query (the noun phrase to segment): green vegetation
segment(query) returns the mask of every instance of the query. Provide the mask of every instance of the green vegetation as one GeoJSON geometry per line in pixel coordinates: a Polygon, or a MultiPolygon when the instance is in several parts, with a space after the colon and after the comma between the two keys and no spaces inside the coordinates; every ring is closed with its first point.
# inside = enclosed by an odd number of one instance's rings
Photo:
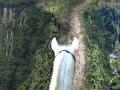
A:
{"type": "Polygon", "coordinates": [[[53,58],[53,54],[51,53],[50,42],[54,35],[55,36],[58,32],[58,28],[51,22],[53,22],[52,17],[53,19],[53,14],[43,10],[40,6],[40,8],[38,8],[34,6],[24,9],[25,10],[21,12],[21,17],[15,20],[13,17],[11,21],[9,21],[9,18],[7,19],[5,23],[4,24],[4,19],[2,22],[1,20],[0,33],[0,42],[1,40],[0,47],[1,45],[0,52],[0,78],[0,90],[29,90],[27,89],[36,90],[42,90],[49,87],[48,86],[49,82],[51,73],[53,58]],[[13,33],[13,37],[12,34],[9,33],[13,33]],[[7,39],[7,43],[6,41],[7,39]]]}
{"type": "Polygon", "coordinates": [[[0,0],[0,3],[9,4],[18,4],[22,2],[24,0],[0,0]]]}
{"type": "MultiPolygon", "coordinates": [[[[52,71],[53,59],[53,54],[50,46],[50,42],[53,37],[56,36],[60,38],[62,36],[67,32],[69,27],[67,28],[60,22],[62,18],[63,19],[68,16],[69,12],[70,12],[71,8],[79,3],[85,0],[38,0],[39,4],[38,5],[26,7],[20,11],[20,17],[13,16],[12,19],[2,17],[6,14],[2,12],[3,7],[0,12],[0,90],[48,90],[51,75],[52,71]]],[[[87,49],[86,54],[87,60],[85,74],[85,90],[120,90],[120,75],[113,75],[112,73],[115,68],[120,72],[120,58],[111,64],[109,61],[109,55],[115,50],[119,51],[120,47],[120,35],[117,35],[119,31],[120,23],[120,4],[101,4],[101,2],[110,2],[110,1],[114,2],[115,0],[91,0],[85,11],[84,16],[84,22],[86,34],[86,43],[87,49]],[[109,84],[110,80],[114,78],[111,84],[109,84]]],[[[0,0],[0,3],[3,3],[7,5],[16,5],[25,2],[29,2],[33,0],[0,0]]],[[[12,11],[13,15],[16,14],[12,11]]],[[[6,8],[9,9],[11,8],[6,8]]]]}
{"type": "MultiPolygon", "coordinates": [[[[107,90],[109,89],[116,90],[120,89],[119,86],[119,79],[115,79],[115,81],[117,85],[115,86],[113,85],[109,86],[109,82],[113,77],[111,69],[111,66],[109,62],[109,55],[114,51],[116,44],[115,46],[115,42],[117,37],[117,26],[119,26],[120,25],[119,20],[120,22],[120,16],[118,12],[120,11],[120,9],[119,4],[107,4],[101,5],[91,4],[93,5],[89,6],[89,9],[87,9],[84,15],[85,25],[86,32],[88,36],[87,39],[87,43],[88,51],[86,52],[87,54],[87,62],[86,69],[87,67],[85,74],[86,78],[85,85],[87,90],[107,90]]],[[[115,66],[120,68],[120,66],[116,64],[114,64],[115,66]]],[[[117,78],[120,76],[118,75],[116,78],[117,78]]],[[[120,63],[119,59],[118,62],[120,63]]]]}
{"type": "Polygon", "coordinates": [[[16,5],[22,3],[23,3],[36,2],[38,0],[0,0],[0,3],[2,3],[6,5],[14,5],[12,4],[16,5]]]}
{"type": "Polygon", "coordinates": [[[56,18],[60,20],[64,17],[68,16],[69,12],[70,12],[71,8],[79,3],[85,1],[83,0],[43,0],[42,2],[42,6],[48,11],[52,12],[54,14],[56,18]]]}

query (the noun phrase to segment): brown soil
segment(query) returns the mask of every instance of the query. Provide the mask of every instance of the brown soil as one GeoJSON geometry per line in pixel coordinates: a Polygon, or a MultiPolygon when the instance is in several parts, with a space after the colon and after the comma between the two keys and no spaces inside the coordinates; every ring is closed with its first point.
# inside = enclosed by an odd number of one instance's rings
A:
{"type": "Polygon", "coordinates": [[[70,36],[69,40],[69,44],[71,41],[71,37],[72,39],[75,35],[78,39],[79,41],[79,45],[78,52],[77,50],[75,57],[76,55],[76,63],[75,68],[76,66],[75,71],[75,72],[73,84],[73,90],[83,90],[84,73],[85,67],[85,50],[84,37],[82,33],[83,31],[82,22],[80,22],[79,18],[78,13],[80,6],[81,5],[78,5],[72,9],[69,15],[69,19],[67,20],[69,20],[70,30],[69,36],[70,36]]]}

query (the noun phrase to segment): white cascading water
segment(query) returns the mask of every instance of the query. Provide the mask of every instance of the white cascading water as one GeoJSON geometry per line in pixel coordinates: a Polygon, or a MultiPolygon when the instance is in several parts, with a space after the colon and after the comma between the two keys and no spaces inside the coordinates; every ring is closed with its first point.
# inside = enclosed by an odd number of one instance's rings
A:
{"type": "Polygon", "coordinates": [[[3,26],[2,30],[4,30],[6,35],[5,38],[5,42],[6,52],[5,53],[7,57],[10,53],[11,54],[13,47],[13,31],[9,30],[11,29],[9,28],[6,29],[7,25],[10,24],[12,24],[9,26],[12,26],[14,20],[13,17],[15,16],[13,10],[13,8],[11,7],[4,7],[3,12],[2,21],[4,26],[3,26]]]}
{"type": "Polygon", "coordinates": [[[4,7],[3,12],[3,18],[2,19],[5,24],[7,20],[7,7],[4,7]]]}

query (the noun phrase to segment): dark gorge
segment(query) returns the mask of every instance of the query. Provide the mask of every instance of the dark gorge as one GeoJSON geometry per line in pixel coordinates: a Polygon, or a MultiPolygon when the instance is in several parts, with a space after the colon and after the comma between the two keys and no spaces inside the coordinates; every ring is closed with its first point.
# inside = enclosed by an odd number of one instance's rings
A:
{"type": "Polygon", "coordinates": [[[48,84],[50,76],[52,60],[52,54],[49,47],[49,42],[53,36],[57,34],[58,30],[53,20],[54,19],[54,15],[53,14],[46,11],[41,7],[36,7],[38,6],[34,3],[24,3],[9,5],[1,3],[0,4],[0,90],[26,90],[30,89],[31,90],[35,90],[44,88],[46,87],[42,84],[45,83],[48,89],[48,84]],[[45,66],[47,69],[42,68],[42,65],[46,65],[45,66]],[[47,70],[48,74],[44,74],[45,70],[47,70]],[[40,79],[35,79],[38,78],[40,79]]]}

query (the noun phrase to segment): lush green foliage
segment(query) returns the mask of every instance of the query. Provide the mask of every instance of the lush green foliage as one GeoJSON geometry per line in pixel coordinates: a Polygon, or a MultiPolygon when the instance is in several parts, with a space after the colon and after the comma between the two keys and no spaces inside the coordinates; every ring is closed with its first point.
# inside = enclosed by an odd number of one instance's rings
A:
{"type": "Polygon", "coordinates": [[[0,3],[9,4],[17,4],[23,1],[24,0],[0,0],[0,3]]]}
{"type": "Polygon", "coordinates": [[[24,3],[35,2],[38,0],[0,0],[0,3],[4,3],[6,5],[10,5],[23,3],[26,2],[24,3]]]}
{"type": "Polygon", "coordinates": [[[0,89],[3,90],[26,90],[30,88],[32,90],[39,90],[48,89],[48,86],[50,78],[52,66],[52,60],[53,60],[51,51],[50,46],[50,42],[54,35],[58,33],[57,32],[58,28],[52,23],[53,21],[53,14],[50,13],[45,11],[40,7],[40,9],[34,6],[25,9],[19,14],[21,14],[19,18],[12,18],[11,22],[9,18],[7,18],[6,22],[4,22],[5,18],[2,18],[0,24],[1,22],[0,30],[1,28],[0,33],[1,37],[0,38],[0,54],[0,63],[0,89]],[[13,34],[13,40],[9,35],[9,34],[11,31],[13,34]],[[8,36],[7,38],[7,34],[8,32],[8,36]],[[8,52],[8,54],[5,53],[8,52]],[[5,41],[7,40],[8,42],[5,41]],[[11,48],[12,46],[12,50],[11,48]]]}
{"type": "MultiPolygon", "coordinates": [[[[84,15],[86,32],[88,36],[87,39],[87,45],[88,49],[87,56],[88,63],[87,64],[88,67],[87,67],[85,75],[86,77],[86,81],[85,83],[88,90],[106,90],[112,88],[110,87],[109,86],[109,82],[112,77],[112,73],[109,61],[109,55],[115,48],[115,43],[117,36],[117,27],[119,27],[120,16],[118,12],[119,12],[119,5],[114,5],[115,4],[111,5],[102,5],[98,6],[94,5],[86,11],[84,15]]],[[[116,89],[114,88],[113,90],[118,90],[118,88],[116,89]]],[[[117,79],[117,82],[119,83],[117,79]]]]}
{"type": "Polygon", "coordinates": [[[85,1],[83,0],[42,0],[42,3],[46,10],[51,12],[54,13],[56,18],[60,20],[64,17],[68,15],[69,13],[69,12],[73,6],[78,4],[79,3],[85,1]]]}
{"type": "MultiPolygon", "coordinates": [[[[43,7],[39,7],[39,8],[35,6],[26,8],[20,10],[20,15],[16,16],[11,19],[3,17],[5,12],[3,14],[1,8],[0,21],[0,90],[48,90],[48,86],[49,86],[52,69],[53,61],[53,53],[51,53],[50,42],[52,37],[58,34],[58,28],[63,31],[59,31],[59,36],[68,30],[59,24],[58,25],[57,19],[61,19],[67,15],[73,6],[80,2],[85,0],[38,0],[43,7]]],[[[120,75],[113,76],[112,73],[115,68],[120,70],[120,59],[117,60],[112,64],[109,63],[109,54],[113,52],[116,48],[117,51],[120,47],[119,43],[120,39],[120,35],[117,35],[119,30],[120,24],[120,6],[115,4],[105,5],[97,5],[99,0],[91,0],[92,2],[88,7],[84,15],[85,24],[85,28],[87,36],[87,44],[88,50],[86,51],[87,57],[87,61],[85,75],[86,80],[85,81],[85,90],[106,90],[110,89],[115,90],[120,90],[120,75]],[[113,78],[115,78],[110,86],[109,81],[113,78]],[[118,38],[118,42],[116,42],[116,38],[118,38]]],[[[3,4],[18,4],[24,2],[31,1],[33,0],[0,0],[3,4]]],[[[14,12],[11,13],[15,14],[14,12]]]]}
{"type": "MultiPolygon", "coordinates": [[[[46,11],[41,7],[39,8],[35,6],[29,6],[28,8],[26,7],[22,8],[20,12],[17,12],[21,15],[16,16],[16,15],[11,19],[3,17],[8,11],[3,13],[1,8],[0,37],[0,58],[1,56],[0,62],[1,60],[0,67],[0,89],[5,90],[29,90],[27,89],[34,90],[47,90],[48,88],[52,70],[53,58],[53,53],[51,53],[50,42],[53,36],[55,36],[58,32],[58,28],[63,30],[63,32],[65,28],[60,26],[57,21],[53,14],[46,11]]],[[[65,12],[72,6],[72,4],[76,2],[72,0],[72,2],[68,1],[64,4],[64,1],[59,1],[57,5],[61,5],[59,9],[62,13],[61,14],[65,13],[61,11],[67,10],[65,12]],[[63,7],[67,7],[64,10],[63,7]]],[[[3,1],[1,0],[1,2],[7,5],[12,5],[22,3],[22,0],[11,0],[3,1]]],[[[12,8],[6,7],[8,10],[12,8]]],[[[12,12],[13,15],[17,13],[12,12]]],[[[61,36],[61,34],[58,35],[61,36]]]]}

